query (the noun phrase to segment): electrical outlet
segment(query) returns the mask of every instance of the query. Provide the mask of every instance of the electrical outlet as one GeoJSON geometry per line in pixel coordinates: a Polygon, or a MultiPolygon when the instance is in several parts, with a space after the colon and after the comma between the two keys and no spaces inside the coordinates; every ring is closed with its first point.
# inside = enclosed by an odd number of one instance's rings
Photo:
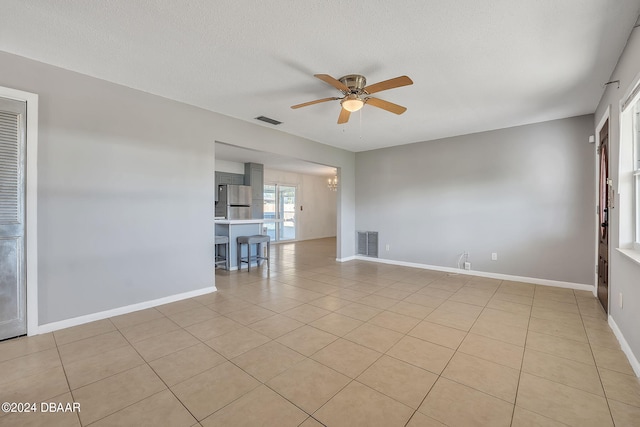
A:
{"type": "Polygon", "coordinates": [[[464,269],[467,270],[471,270],[471,263],[469,262],[465,262],[464,265],[464,269]]]}
{"type": "Polygon", "coordinates": [[[497,261],[498,257],[497,253],[493,253],[491,254],[491,258],[493,261],[497,261]]]}
{"type": "Polygon", "coordinates": [[[390,244],[386,244],[386,251],[390,251],[390,244]]]}
{"type": "Polygon", "coordinates": [[[621,293],[619,293],[619,307],[622,308],[623,308],[623,294],[621,293]]]}

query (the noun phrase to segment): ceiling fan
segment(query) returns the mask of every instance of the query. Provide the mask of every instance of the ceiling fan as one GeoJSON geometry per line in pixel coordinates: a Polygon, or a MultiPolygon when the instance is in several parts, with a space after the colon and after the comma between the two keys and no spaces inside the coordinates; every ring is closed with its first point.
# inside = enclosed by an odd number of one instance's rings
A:
{"type": "Polygon", "coordinates": [[[338,79],[326,74],[316,74],[313,76],[319,79],[341,91],[343,95],[342,97],[329,97],[291,106],[292,109],[295,109],[319,103],[336,100],[340,100],[341,110],[337,124],[347,123],[351,113],[359,110],[366,104],[397,114],[403,114],[407,108],[381,99],[367,96],[382,91],[413,84],[413,82],[408,76],[402,76],[387,80],[367,86],[365,77],[357,74],[346,75],[338,79]]]}

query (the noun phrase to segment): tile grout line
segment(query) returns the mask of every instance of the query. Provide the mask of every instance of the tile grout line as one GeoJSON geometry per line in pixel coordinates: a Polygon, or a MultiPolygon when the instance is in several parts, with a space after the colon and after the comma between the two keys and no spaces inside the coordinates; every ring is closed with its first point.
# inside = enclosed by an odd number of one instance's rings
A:
{"type": "MultiPolygon", "coordinates": [[[[465,336],[460,342],[454,351],[454,352],[451,357],[447,362],[439,374],[437,374],[437,378],[436,379],[425,395],[417,406],[410,418],[406,421],[405,427],[406,427],[411,420],[419,410],[419,409],[424,403],[431,392],[436,383],[442,378],[442,374],[446,369],[449,365],[451,361],[466,338],[469,334],[471,329],[475,324],[482,313],[486,307],[486,305],[476,318],[471,326],[467,332],[466,330],[466,334],[465,336]]],[[[408,334],[416,328],[414,327],[410,331],[409,330],[405,336],[409,336],[408,334]]],[[[444,422],[438,419],[436,419],[437,421],[443,423],[441,424],[445,424],[444,422]]],[[[446,299],[444,301],[448,301],[450,297],[446,299]]],[[[446,377],[444,378],[450,381],[454,380],[450,380],[446,377]]],[[[494,295],[497,290],[497,287],[496,290],[492,295],[494,295]]],[[[445,302],[443,301],[439,306],[443,304],[445,302]]],[[[483,391],[477,390],[477,391],[484,393],[483,391]]],[[[475,390],[476,390],[475,388],[471,387],[469,387],[475,390]]],[[[465,387],[467,385],[461,384],[465,387]]],[[[424,318],[421,322],[425,321],[424,318]]],[[[465,284],[463,287],[466,286],[465,284]]],[[[456,382],[457,384],[457,381],[453,381],[456,382]]],[[[470,282],[465,282],[468,283],[470,282]]],[[[431,343],[434,344],[436,343],[431,343]]],[[[392,357],[394,356],[389,356],[392,357]]]]}
{"type": "Polygon", "coordinates": [[[518,397],[520,390],[520,384],[522,376],[524,364],[524,359],[526,351],[527,346],[526,346],[528,338],[529,332],[529,326],[531,322],[532,313],[533,309],[533,305],[535,301],[535,293],[538,288],[534,288],[534,295],[533,295],[531,308],[527,323],[527,325],[523,347],[522,360],[521,358],[518,379],[516,387],[516,395],[514,396],[514,400],[512,413],[510,426],[513,426],[514,419],[515,415],[515,411],[517,406],[518,401],[518,397]]]}
{"type": "MultiPolygon", "coordinates": [[[[313,412],[315,413],[321,409],[323,407],[330,401],[339,393],[349,385],[354,382],[359,382],[357,383],[361,384],[366,387],[371,388],[365,384],[363,384],[357,380],[357,376],[356,378],[350,379],[352,380],[343,387],[343,388],[339,390],[332,396],[319,408],[315,411],[313,412]]],[[[380,359],[384,356],[390,357],[393,358],[393,356],[389,356],[386,352],[382,353],[378,352],[380,353],[380,356],[362,371],[358,376],[360,375],[367,370],[380,359]]],[[[408,406],[401,402],[400,402],[394,398],[374,389],[371,389],[393,400],[394,401],[406,406],[408,406]]],[[[321,362],[319,362],[316,360],[311,358],[312,355],[306,358],[316,361],[315,362],[319,363],[327,368],[328,368],[335,371],[336,370],[326,365],[321,362]]],[[[362,345],[360,344],[356,343],[346,338],[338,336],[338,339],[342,338],[357,345],[362,345]]],[[[321,349],[317,350],[314,354],[318,353],[320,351],[324,348],[330,345],[334,342],[333,340],[333,342],[329,344],[321,349]]],[[[410,418],[409,416],[409,420],[412,418],[415,413],[416,410],[414,410],[414,412],[410,418]]],[[[363,321],[363,325],[367,323],[370,319],[366,321],[363,321]]],[[[405,333],[404,336],[408,336],[408,333],[405,333]]],[[[421,368],[416,366],[417,369],[424,369],[422,368],[421,368]]],[[[376,308],[377,310],[377,307],[373,307],[371,308],[376,308]]],[[[306,325],[310,326],[312,325],[308,324],[306,325]]],[[[377,352],[377,350],[371,349],[373,350],[377,352]]],[[[364,346],[362,347],[369,348],[365,346],[364,346]]],[[[382,311],[387,311],[383,309],[382,311]]],[[[410,363],[404,362],[405,363],[409,364],[410,363]]],[[[393,359],[398,360],[400,359],[395,359],[395,358],[393,359]]],[[[314,417],[311,414],[312,418],[314,417]]],[[[336,372],[341,373],[337,371],[336,371],[336,372]]],[[[392,283],[397,283],[395,282],[394,282],[392,283]]],[[[369,295],[374,295],[372,294],[371,294],[369,295]]],[[[361,320],[359,319],[358,319],[356,320],[361,320]]],[[[411,366],[415,366],[415,365],[413,365],[411,366]]]]}
{"type": "MultiPolygon", "coordinates": [[[[310,417],[318,421],[313,415],[318,411],[339,393],[355,380],[339,372],[334,369],[319,362],[313,359],[312,360],[310,356],[306,356],[305,360],[303,360],[292,366],[294,366],[303,362],[307,360],[311,360],[337,373],[346,377],[350,379],[344,386],[339,389],[324,403],[312,413],[307,412],[307,411],[273,388],[265,382],[261,384],[280,396],[287,401],[305,413],[310,417]]],[[[268,380],[276,378],[279,374],[268,380]]]]}
{"type": "MultiPolygon", "coordinates": [[[[64,374],[68,389],[72,399],[72,402],[76,402],[75,397],[71,388],[66,370],[64,364],[62,357],[60,353],[59,347],[54,333],[52,333],[52,337],[54,341],[57,354],[64,374]]],[[[75,412],[76,416],[78,420],[78,422],[81,426],[83,425],[79,412],[75,412]]]]}
{"type": "MultiPolygon", "coordinates": [[[[604,399],[606,403],[612,423],[612,425],[615,425],[615,422],[607,394],[606,388],[605,388],[597,361],[595,355],[593,351],[592,344],[587,333],[586,328],[581,310],[578,303],[578,309],[580,316],[580,320],[584,330],[585,330],[585,335],[587,335],[587,341],[589,346],[589,350],[591,354],[594,361],[594,364],[602,390],[604,395],[604,399]]],[[[575,292],[574,295],[575,298],[575,292]]],[[[577,303],[577,297],[576,300],[577,303]]]]}
{"type": "MultiPolygon", "coordinates": [[[[196,421],[199,425],[200,422],[190,410],[186,406],[175,394],[169,385],[165,381],[156,371],[150,363],[150,361],[148,361],[139,353],[138,349],[134,347],[127,337],[123,335],[124,338],[131,347],[151,370],[155,375],[164,385],[166,389],[153,394],[133,403],[110,414],[100,419],[103,419],[107,417],[123,410],[124,409],[134,405],[150,397],[160,393],[166,390],[168,390],[184,408],[196,421]]],[[[195,344],[186,348],[170,353],[173,354],[186,349],[194,347],[200,344],[195,344]]],[[[180,327],[181,329],[190,334],[188,330],[187,332],[184,328],[180,327]]],[[[202,343],[198,338],[194,336],[194,338],[202,343]]],[[[170,354],[168,354],[162,357],[168,356],[170,354]]],[[[122,372],[128,372],[126,370],[122,372]]],[[[135,369],[135,367],[130,369],[135,369]]],[[[161,312],[163,315],[165,314],[161,312]]],[[[161,358],[155,359],[157,360],[161,358]]]]}
{"type": "MultiPolygon", "coordinates": [[[[539,378],[580,391],[594,395],[595,396],[604,397],[569,385],[554,381],[536,374],[525,372],[529,375],[539,378]]],[[[580,363],[591,366],[582,362],[556,355],[552,353],[548,353],[544,351],[532,349],[532,350],[536,351],[573,362],[580,363]]],[[[546,415],[530,409],[522,408],[548,419],[564,424],[564,423],[554,418],[551,418],[546,415]]],[[[519,392],[519,385],[521,377],[523,372],[522,368],[524,365],[524,354],[518,383],[518,387],[516,397],[519,392]]],[[[582,343],[582,342],[573,340],[569,338],[559,337],[555,335],[549,334],[544,334],[546,335],[553,336],[557,338],[569,340],[582,343]]],[[[527,333],[525,341],[525,354],[527,349],[526,345],[527,339],[528,341],[529,328],[527,328],[527,333]]],[[[532,315],[529,320],[530,323],[531,318],[538,318],[532,315]]],[[[518,404],[514,404],[514,415],[515,413],[515,407],[518,404]]],[[[536,285],[536,290],[538,289],[538,285],[536,285]]],[[[582,323],[582,316],[580,316],[581,320],[582,323]]],[[[595,365],[595,358],[594,360],[594,367],[595,365]]],[[[543,334],[545,333],[537,332],[543,334]]],[[[535,302],[535,296],[534,299],[535,302]]]]}
{"type": "MultiPolygon", "coordinates": [[[[239,396],[235,399],[233,401],[229,402],[212,413],[206,416],[203,420],[211,416],[240,399],[249,393],[253,391],[262,385],[268,388],[274,392],[293,405],[297,407],[302,411],[309,416],[313,418],[312,414],[310,414],[285,397],[283,396],[275,390],[270,387],[266,382],[263,382],[250,373],[245,370],[240,366],[238,365],[231,359],[226,358],[224,355],[220,355],[228,362],[232,364],[242,371],[256,380],[260,385],[254,388],[239,396]]],[[[271,340],[257,347],[255,347],[244,352],[234,357],[238,357],[256,348],[258,348],[271,342],[275,342],[281,345],[283,345],[293,351],[305,357],[305,359],[297,363],[300,363],[305,360],[309,359],[313,360],[317,363],[321,363],[316,361],[309,356],[306,356],[287,346],[276,341],[276,339],[272,339],[271,337],[267,337],[271,340]]],[[[256,331],[249,326],[251,325],[265,319],[261,319],[247,325],[241,325],[248,328],[254,331],[256,331]]],[[[314,327],[306,323],[300,322],[304,324],[294,330],[296,330],[303,327],[304,326],[309,326],[314,327]]],[[[195,337],[197,339],[203,344],[210,348],[212,348],[202,341],[199,340],[199,338],[195,337]]],[[[174,394],[177,400],[178,399],[184,407],[184,405],[180,399],[174,394]]],[[[318,350],[319,351],[327,346],[331,344],[332,343],[330,343],[318,350]]],[[[333,370],[333,368],[331,368],[323,364],[322,365],[328,368],[333,370]]],[[[167,386],[172,393],[173,393],[173,389],[172,391],[171,388],[167,386]]],[[[194,416],[194,420],[195,419],[199,422],[196,417],[192,414],[191,415],[194,416]]],[[[274,315],[281,314],[276,312],[274,315]]],[[[217,352],[219,354],[215,349],[211,349],[217,352]]],[[[343,389],[340,389],[336,394],[340,391],[343,389]]],[[[250,302],[248,301],[243,299],[243,301],[245,301],[250,302]]],[[[338,340],[341,337],[337,337],[338,340]]],[[[210,369],[214,369],[216,367],[214,367],[210,369]]],[[[252,304],[257,306],[257,304],[252,304]]],[[[192,379],[195,375],[191,377],[192,379]]],[[[331,342],[335,342],[335,340],[331,342]]],[[[329,400],[331,400],[332,396],[329,400]]],[[[272,317],[274,316],[269,316],[272,317]]],[[[297,319],[292,319],[295,320],[297,319]]],[[[232,332],[234,331],[229,331],[232,332]]],[[[292,332],[294,331],[289,331],[292,332]]],[[[285,335],[287,334],[282,334],[285,335]]]]}

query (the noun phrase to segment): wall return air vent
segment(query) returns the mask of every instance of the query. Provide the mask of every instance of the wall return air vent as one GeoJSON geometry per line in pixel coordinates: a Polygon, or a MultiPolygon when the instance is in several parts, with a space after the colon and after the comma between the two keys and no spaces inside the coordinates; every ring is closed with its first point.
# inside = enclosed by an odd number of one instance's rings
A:
{"type": "Polygon", "coordinates": [[[372,257],[378,257],[378,232],[366,231],[357,231],[357,254],[372,257]]]}

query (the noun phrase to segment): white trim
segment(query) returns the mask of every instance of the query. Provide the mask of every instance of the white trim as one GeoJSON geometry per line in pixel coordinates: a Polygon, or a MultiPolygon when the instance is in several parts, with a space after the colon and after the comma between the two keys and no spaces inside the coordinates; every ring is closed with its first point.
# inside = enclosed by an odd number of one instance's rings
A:
{"type": "Polygon", "coordinates": [[[637,264],[640,264],[640,251],[633,249],[616,248],[617,251],[637,264]]]}
{"type": "Polygon", "coordinates": [[[637,157],[636,132],[636,120],[633,107],[640,101],[640,72],[634,78],[620,101],[619,124],[619,142],[618,177],[619,183],[618,188],[619,206],[624,206],[627,202],[631,204],[629,213],[626,208],[621,208],[618,217],[620,226],[618,232],[620,246],[624,248],[629,247],[638,250],[639,243],[638,216],[638,205],[635,174],[637,168],[635,161],[637,157]],[[630,151],[625,150],[627,141],[630,145],[630,151]],[[626,180],[630,172],[631,183],[626,180]],[[628,154],[630,164],[626,163],[628,154]]]}
{"type": "MultiPolygon", "coordinates": [[[[617,184],[617,203],[616,207],[618,223],[618,248],[635,250],[637,245],[638,231],[636,186],[634,173],[636,169],[635,160],[636,143],[635,102],[639,101],[640,93],[633,98],[634,102],[625,111],[620,110],[619,121],[619,143],[617,184]]],[[[634,80],[635,82],[631,88],[640,87],[640,72],[634,80]]]]}
{"type": "Polygon", "coordinates": [[[621,348],[627,357],[627,358],[637,377],[640,377],[640,363],[634,354],[619,328],[615,322],[612,316],[608,315],[608,323],[614,334],[618,340],[621,346],[621,348]]]}
{"type": "Polygon", "coordinates": [[[547,286],[551,286],[579,290],[591,291],[594,286],[590,285],[545,279],[511,275],[471,270],[463,270],[455,268],[430,265],[408,262],[361,256],[355,256],[355,259],[360,260],[395,265],[446,272],[466,275],[470,275],[504,280],[515,281],[547,286]]]}
{"type": "Polygon", "coordinates": [[[38,334],[38,287],[37,214],[37,185],[38,181],[37,172],[38,142],[38,95],[36,94],[0,86],[0,97],[8,98],[26,102],[27,109],[26,134],[26,220],[25,229],[26,239],[25,243],[26,249],[26,265],[27,331],[28,335],[38,334]]]}
{"type": "Polygon", "coordinates": [[[157,299],[134,304],[104,311],[46,324],[38,326],[38,334],[42,334],[91,322],[129,313],[157,306],[203,295],[217,291],[216,287],[213,286],[157,299]]]}
{"type": "MultiPolygon", "coordinates": [[[[609,120],[609,132],[611,129],[611,121],[610,119],[611,105],[608,105],[596,128],[595,133],[596,142],[595,147],[595,199],[598,207],[600,202],[599,197],[599,188],[600,160],[599,156],[600,144],[600,132],[607,120],[609,120]]],[[[599,209],[595,209],[596,220],[595,221],[595,249],[594,254],[595,264],[593,294],[597,299],[598,273],[598,267],[599,261],[598,257],[599,249],[599,237],[600,229],[599,225],[600,221],[599,214],[599,209]]],[[[608,256],[611,254],[610,247],[608,256]]]]}
{"type": "Polygon", "coordinates": [[[336,258],[336,261],[339,262],[346,262],[358,259],[360,258],[358,257],[354,255],[355,256],[352,256],[344,258],[336,258]]]}
{"type": "Polygon", "coordinates": [[[638,88],[640,88],[640,72],[634,78],[626,91],[624,96],[620,100],[620,112],[625,112],[627,108],[628,108],[637,102],[640,98],[640,92],[638,92],[638,88]]]}
{"type": "Polygon", "coordinates": [[[608,105],[602,117],[598,123],[596,127],[596,142],[599,143],[599,133],[600,129],[604,126],[605,121],[610,118],[611,105],[608,105]]]}

